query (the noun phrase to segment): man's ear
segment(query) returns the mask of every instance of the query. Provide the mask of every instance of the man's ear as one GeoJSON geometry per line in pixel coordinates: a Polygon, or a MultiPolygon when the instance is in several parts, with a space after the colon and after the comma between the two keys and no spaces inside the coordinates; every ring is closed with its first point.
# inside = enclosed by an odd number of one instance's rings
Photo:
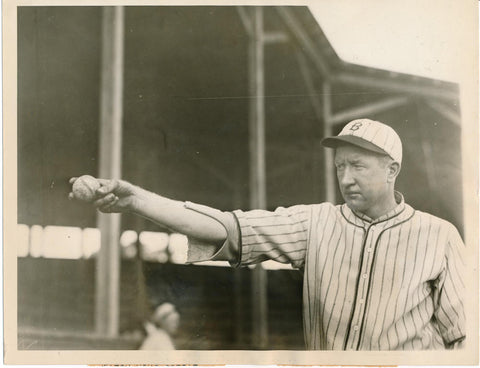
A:
{"type": "Polygon", "coordinates": [[[399,163],[395,161],[391,161],[388,165],[387,170],[388,170],[387,175],[387,181],[390,182],[394,182],[400,171],[401,167],[399,163]]]}

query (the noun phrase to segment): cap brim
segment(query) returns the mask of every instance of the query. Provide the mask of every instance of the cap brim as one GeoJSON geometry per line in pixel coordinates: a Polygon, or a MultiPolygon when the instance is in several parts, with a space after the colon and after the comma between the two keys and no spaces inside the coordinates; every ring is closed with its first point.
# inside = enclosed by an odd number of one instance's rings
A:
{"type": "Polygon", "coordinates": [[[367,150],[371,151],[385,155],[390,155],[379,147],[364,139],[356,136],[348,135],[344,135],[342,136],[337,136],[324,138],[320,143],[325,147],[332,148],[336,148],[342,145],[349,144],[357,146],[367,150]]]}

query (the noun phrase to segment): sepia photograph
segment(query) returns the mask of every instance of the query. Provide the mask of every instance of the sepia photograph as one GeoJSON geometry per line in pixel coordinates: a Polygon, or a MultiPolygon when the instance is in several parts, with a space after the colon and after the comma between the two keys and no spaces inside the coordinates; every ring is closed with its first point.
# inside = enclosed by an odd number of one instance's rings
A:
{"type": "Polygon", "coordinates": [[[150,2],[95,1],[73,2],[3,1],[4,221],[4,360],[8,364],[131,364],[436,365],[478,365],[478,166],[478,4],[473,1],[368,1],[150,2]]]}

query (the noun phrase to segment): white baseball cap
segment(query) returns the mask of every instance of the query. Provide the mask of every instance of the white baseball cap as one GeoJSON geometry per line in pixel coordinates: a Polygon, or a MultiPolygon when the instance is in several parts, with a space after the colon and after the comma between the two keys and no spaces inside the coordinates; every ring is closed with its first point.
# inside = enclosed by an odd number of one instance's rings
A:
{"type": "Polygon", "coordinates": [[[154,321],[159,322],[160,322],[165,319],[165,318],[171,314],[176,312],[175,306],[173,304],[166,302],[157,307],[155,311],[154,312],[153,317],[154,321]]]}
{"type": "Polygon", "coordinates": [[[335,148],[344,142],[372,151],[383,154],[389,155],[392,159],[401,164],[402,160],[402,144],[399,136],[391,127],[380,122],[368,119],[357,119],[348,123],[337,136],[324,138],[321,143],[324,147],[335,148]]]}

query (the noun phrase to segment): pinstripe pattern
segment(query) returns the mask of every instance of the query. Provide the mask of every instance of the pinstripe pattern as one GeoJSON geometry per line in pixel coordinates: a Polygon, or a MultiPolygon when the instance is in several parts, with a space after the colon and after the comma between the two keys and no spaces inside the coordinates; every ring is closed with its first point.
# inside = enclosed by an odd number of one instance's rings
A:
{"type": "Polygon", "coordinates": [[[257,263],[267,259],[271,259],[285,263],[290,263],[296,267],[302,267],[305,257],[308,229],[310,226],[311,216],[308,207],[304,206],[294,206],[287,209],[283,208],[279,208],[273,213],[267,211],[257,210],[246,212],[236,211],[240,223],[242,238],[242,255],[241,260],[243,265],[257,263]],[[249,221],[244,221],[247,217],[249,221]]]}
{"type": "Polygon", "coordinates": [[[390,350],[442,349],[447,344],[463,337],[465,318],[463,307],[464,284],[462,278],[464,245],[457,231],[450,223],[423,212],[415,211],[402,200],[392,212],[374,221],[353,212],[346,205],[336,206],[327,203],[280,208],[273,212],[263,211],[234,211],[240,227],[241,244],[229,244],[233,247],[241,247],[241,264],[246,265],[269,259],[290,263],[295,267],[304,268],[304,326],[307,349],[390,350]]]}

